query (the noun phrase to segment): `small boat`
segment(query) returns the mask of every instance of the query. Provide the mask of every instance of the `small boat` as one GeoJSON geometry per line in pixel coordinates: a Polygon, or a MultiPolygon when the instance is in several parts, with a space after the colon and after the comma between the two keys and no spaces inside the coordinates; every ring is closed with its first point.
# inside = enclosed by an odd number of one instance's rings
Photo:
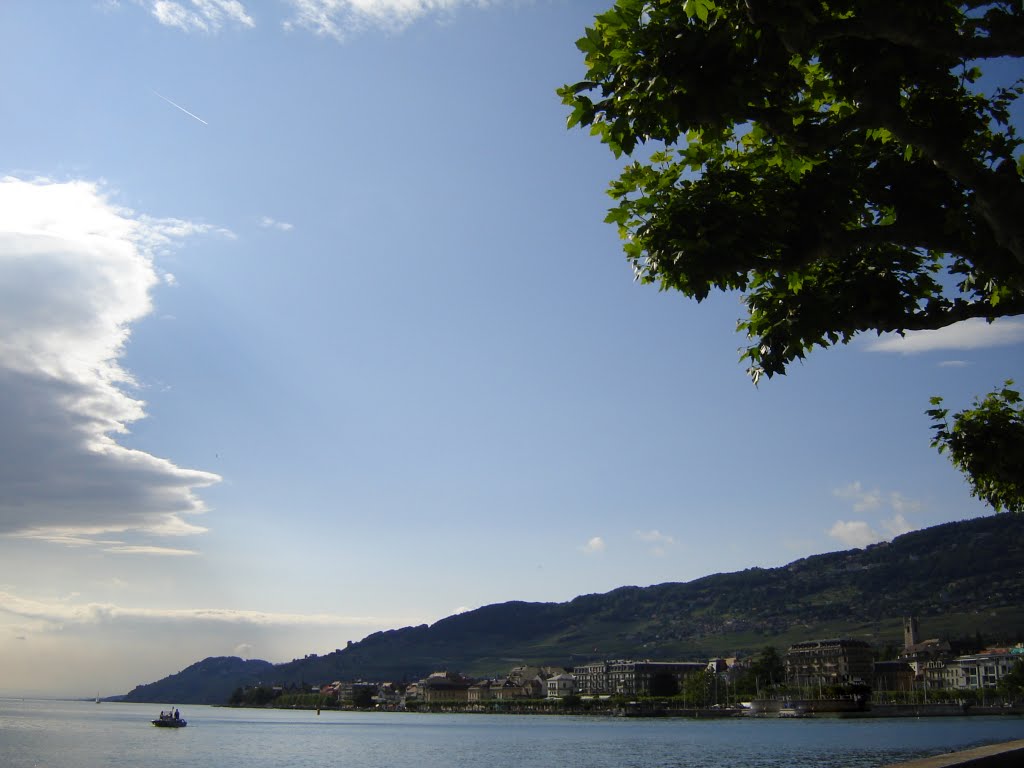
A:
{"type": "Polygon", "coordinates": [[[181,728],[187,726],[187,721],[181,719],[179,711],[176,709],[167,711],[161,711],[159,718],[151,721],[153,725],[157,727],[174,728],[181,728]]]}

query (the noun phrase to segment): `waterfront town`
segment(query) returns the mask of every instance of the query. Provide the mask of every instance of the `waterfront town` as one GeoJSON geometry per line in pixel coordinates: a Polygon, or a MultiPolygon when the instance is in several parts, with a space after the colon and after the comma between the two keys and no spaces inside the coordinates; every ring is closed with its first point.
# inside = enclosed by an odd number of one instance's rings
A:
{"type": "Polygon", "coordinates": [[[917,618],[904,619],[904,642],[894,659],[877,660],[876,649],[865,641],[846,637],[798,642],[781,655],[770,647],[758,656],[687,661],[617,659],[588,662],[571,667],[519,665],[500,678],[475,679],[454,671],[438,671],[413,682],[335,681],[298,689],[263,685],[235,692],[231,705],[414,710],[530,712],[543,711],[624,711],[704,715],[773,714],[780,716],[811,716],[815,714],[870,711],[881,715],[922,714],[961,714],[969,711],[1017,713],[1024,691],[1024,644],[983,648],[973,653],[958,653],[954,643],[938,638],[922,639],[917,618]]]}

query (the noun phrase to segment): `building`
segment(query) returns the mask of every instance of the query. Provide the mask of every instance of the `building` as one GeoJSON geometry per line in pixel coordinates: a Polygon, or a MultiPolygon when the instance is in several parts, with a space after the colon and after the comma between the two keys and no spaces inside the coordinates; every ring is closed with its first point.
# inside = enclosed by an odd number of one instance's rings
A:
{"type": "Polygon", "coordinates": [[[991,649],[981,653],[961,656],[945,663],[944,688],[962,690],[978,690],[995,688],[1003,677],[1010,673],[1018,660],[1024,658],[1021,654],[1015,653],[1010,649],[991,649]]]}
{"type": "Polygon", "coordinates": [[[419,699],[426,703],[464,702],[468,700],[471,682],[456,673],[446,672],[436,672],[419,682],[418,689],[419,699]]]}
{"type": "Polygon", "coordinates": [[[575,694],[576,690],[576,682],[574,676],[567,673],[563,673],[546,679],[546,692],[548,698],[563,698],[575,694]]]}
{"type": "Polygon", "coordinates": [[[478,702],[493,699],[491,690],[493,683],[489,680],[483,680],[471,686],[467,689],[467,702],[478,702]]]}
{"type": "Polygon", "coordinates": [[[352,702],[361,694],[368,690],[375,694],[377,690],[377,686],[372,683],[358,680],[356,681],[341,681],[334,684],[334,691],[340,701],[347,702],[352,702]]]}
{"type": "Polygon", "coordinates": [[[707,664],[699,662],[672,662],[624,660],[611,660],[576,666],[574,670],[577,692],[583,695],[604,695],[617,694],[632,696],[670,695],[681,688],[686,676],[707,670],[707,664]]]}
{"type": "Polygon", "coordinates": [[[873,676],[873,652],[869,643],[861,640],[841,638],[796,643],[788,649],[784,661],[788,683],[797,686],[812,686],[858,684],[870,684],[873,676]]]}
{"type": "Polygon", "coordinates": [[[904,648],[908,650],[919,643],[919,625],[917,617],[905,617],[903,621],[904,629],[904,648]]]}
{"type": "Polygon", "coordinates": [[[387,709],[395,709],[402,706],[404,697],[401,691],[397,685],[391,682],[383,682],[378,687],[377,693],[374,700],[379,707],[387,709]]]}
{"type": "Polygon", "coordinates": [[[491,700],[502,701],[543,698],[546,690],[542,680],[538,677],[523,679],[510,677],[505,679],[485,680],[470,686],[467,691],[467,701],[476,702],[491,700]]]}
{"type": "Polygon", "coordinates": [[[508,678],[518,684],[538,677],[544,680],[557,675],[566,673],[567,670],[559,666],[543,665],[545,666],[531,666],[525,665],[513,667],[509,673],[508,678]]]}
{"type": "Polygon", "coordinates": [[[601,661],[574,666],[573,673],[576,682],[577,692],[583,695],[597,695],[609,693],[607,675],[609,662],[601,661]]]}
{"type": "Polygon", "coordinates": [[[730,659],[724,658],[716,658],[710,659],[706,666],[706,670],[714,674],[724,674],[728,672],[731,667],[735,664],[735,658],[734,657],[730,659]]]}
{"type": "Polygon", "coordinates": [[[941,670],[937,676],[936,671],[944,667],[943,661],[952,657],[953,653],[950,642],[936,638],[921,640],[918,620],[914,617],[906,617],[904,621],[904,647],[897,659],[909,664],[916,674],[918,681],[930,686],[941,687],[941,670]]]}
{"type": "Polygon", "coordinates": [[[914,690],[916,677],[914,670],[906,661],[880,661],[874,663],[873,671],[872,686],[875,691],[899,692],[904,693],[914,690]]]}

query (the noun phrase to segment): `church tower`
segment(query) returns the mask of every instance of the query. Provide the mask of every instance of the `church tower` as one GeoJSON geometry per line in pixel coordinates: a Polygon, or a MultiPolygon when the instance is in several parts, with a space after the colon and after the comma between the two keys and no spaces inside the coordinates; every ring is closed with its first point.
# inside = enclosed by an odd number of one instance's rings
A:
{"type": "Polygon", "coordinates": [[[914,617],[906,617],[903,622],[904,632],[904,643],[905,649],[909,649],[919,643],[919,630],[918,619],[914,617]]]}

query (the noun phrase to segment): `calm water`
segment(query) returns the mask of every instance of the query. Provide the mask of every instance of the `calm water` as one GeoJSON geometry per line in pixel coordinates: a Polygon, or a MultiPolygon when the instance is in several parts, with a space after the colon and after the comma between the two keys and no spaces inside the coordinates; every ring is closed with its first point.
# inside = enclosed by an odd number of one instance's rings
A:
{"type": "Polygon", "coordinates": [[[523,716],[356,713],[243,710],[190,706],[181,711],[190,724],[184,729],[157,729],[148,722],[159,713],[160,705],[0,700],[0,766],[7,768],[109,767],[144,768],[211,766],[218,768],[305,767],[347,765],[357,768],[391,768],[410,764],[422,768],[521,768],[555,766],[629,768],[730,766],[736,768],[865,768],[981,744],[1024,738],[1024,720],[1017,718],[954,718],[874,720],[776,719],[709,721],[523,716]]]}

